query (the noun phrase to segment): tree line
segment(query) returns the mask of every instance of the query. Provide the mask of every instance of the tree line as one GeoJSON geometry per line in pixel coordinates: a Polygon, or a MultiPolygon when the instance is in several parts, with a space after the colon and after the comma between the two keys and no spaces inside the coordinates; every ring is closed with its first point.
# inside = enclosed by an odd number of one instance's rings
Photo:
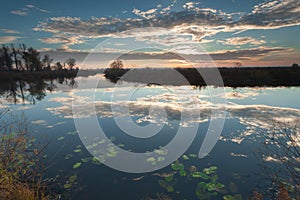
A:
{"type": "Polygon", "coordinates": [[[53,64],[53,59],[48,55],[41,56],[39,52],[35,49],[31,47],[27,48],[26,44],[21,44],[17,46],[11,44],[10,46],[6,45],[2,45],[0,49],[0,71],[11,71],[22,72],[45,71],[51,71],[56,70],[60,71],[65,70],[73,70],[76,65],[76,61],[73,57],[68,59],[62,63],[61,62],[57,62],[53,64]]]}

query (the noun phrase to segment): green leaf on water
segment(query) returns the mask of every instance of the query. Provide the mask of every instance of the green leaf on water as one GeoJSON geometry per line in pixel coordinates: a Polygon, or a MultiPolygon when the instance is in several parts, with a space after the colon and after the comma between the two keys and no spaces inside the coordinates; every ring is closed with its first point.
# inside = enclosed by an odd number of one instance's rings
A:
{"type": "Polygon", "coordinates": [[[189,160],[189,157],[187,155],[183,155],[182,158],[185,160],[189,160]]]}
{"type": "Polygon", "coordinates": [[[180,176],[185,177],[187,175],[186,171],[182,169],[181,171],[180,169],[180,176]]]}
{"type": "Polygon", "coordinates": [[[76,174],[69,177],[69,182],[74,183],[77,179],[78,178],[76,174]]]}
{"type": "Polygon", "coordinates": [[[64,188],[67,189],[71,188],[72,186],[72,184],[70,183],[66,183],[65,185],[64,183],[64,188]]]}
{"type": "Polygon", "coordinates": [[[193,178],[201,178],[205,180],[208,180],[209,178],[210,177],[206,174],[202,172],[192,172],[191,175],[193,178]]]}
{"type": "Polygon", "coordinates": [[[79,153],[83,150],[79,149],[75,149],[74,151],[75,153],[79,153]]]}
{"type": "Polygon", "coordinates": [[[189,154],[189,157],[193,158],[197,158],[197,155],[195,154],[189,154]]]}
{"type": "Polygon", "coordinates": [[[68,154],[65,156],[65,160],[67,160],[73,157],[73,155],[72,154],[68,154]]]}
{"type": "Polygon", "coordinates": [[[172,169],[176,171],[179,171],[184,169],[184,165],[177,160],[175,163],[171,164],[172,169]]]}
{"type": "Polygon", "coordinates": [[[123,148],[121,147],[125,147],[125,144],[118,144],[118,147],[123,148]]]}
{"type": "Polygon", "coordinates": [[[146,160],[146,161],[151,163],[152,165],[156,165],[156,159],[153,157],[151,157],[146,160]]]}
{"type": "Polygon", "coordinates": [[[84,163],[87,163],[89,160],[89,158],[83,158],[80,160],[84,163]]]}
{"type": "Polygon", "coordinates": [[[172,184],[172,183],[167,182],[163,180],[159,180],[158,182],[161,187],[165,189],[169,192],[174,192],[174,188],[172,184]]]}
{"type": "Polygon", "coordinates": [[[173,174],[170,175],[165,177],[165,179],[167,182],[171,182],[174,178],[173,174]]]}
{"type": "Polygon", "coordinates": [[[296,172],[300,172],[300,168],[294,167],[296,168],[294,168],[296,172]]]}
{"type": "Polygon", "coordinates": [[[211,167],[203,169],[203,171],[204,173],[210,175],[208,174],[212,174],[216,172],[217,168],[216,166],[211,166],[211,167]]]}
{"type": "Polygon", "coordinates": [[[243,200],[242,196],[240,194],[237,194],[233,195],[227,195],[223,196],[223,199],[226,200],[243,200]]]}
{"type": "Polygon", "coordinates": [[[164,161],[166,159],[164,157],[160,156],[157,158],[158,163],[159,162],[164,161]]]}
{"type": "Polygon", "coordinates": [[[78,162],[73,165],[73,169],[76,169],[80,167],[82,163],[80,162],[78,162]]]}
{"type": "Polygon", "coordinates": [[[66,138],[62,136],[62,137],[57,138],[58,141],[64,140],[66,138]]]}

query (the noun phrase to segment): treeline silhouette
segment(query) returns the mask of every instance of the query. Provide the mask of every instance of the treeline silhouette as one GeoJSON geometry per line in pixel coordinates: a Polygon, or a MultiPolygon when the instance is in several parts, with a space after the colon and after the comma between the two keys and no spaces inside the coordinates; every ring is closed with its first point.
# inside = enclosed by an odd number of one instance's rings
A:
{"type": "Polygon", "coordinates": [[[11,44],[10,46],[6,45],[2,45],[0,49],[0,71],[28,72],[41,71],[62,71],[73,70],[76,65],[76,61],[73,57],[68,59],[62,63],[61,62],[57,62],[53,64],[53,58],[46,54],[42,57],[39,52],[35,49],[31,47],[27,48],[26,44],[21,44],[17,46],[11,44]]]}

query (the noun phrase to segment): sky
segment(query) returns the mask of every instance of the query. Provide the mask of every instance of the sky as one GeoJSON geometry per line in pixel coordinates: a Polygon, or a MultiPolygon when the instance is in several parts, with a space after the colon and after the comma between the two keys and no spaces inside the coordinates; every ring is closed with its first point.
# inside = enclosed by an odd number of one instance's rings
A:
{"type": "Polygon", "coordinates": [[[97,68],[106,67],[113,59],[122,59],[126,67],[174,67],[233,66],[241,65],[246,66],[290,66],[294,63],[300,63],[300,0],[203,0],[199,1],[181,0],[166,0],[162,1],[152,0],[87,0],[83,1],[75,0],[30,1],[18,0],[12,0],[8,1],[0,0],[2,4],[0,8],[0,44],[18,44],[23,43],[53,57],[57,61],[63,61],[70,57],[77,59],[77,64],[83,68],[97,68]]]}

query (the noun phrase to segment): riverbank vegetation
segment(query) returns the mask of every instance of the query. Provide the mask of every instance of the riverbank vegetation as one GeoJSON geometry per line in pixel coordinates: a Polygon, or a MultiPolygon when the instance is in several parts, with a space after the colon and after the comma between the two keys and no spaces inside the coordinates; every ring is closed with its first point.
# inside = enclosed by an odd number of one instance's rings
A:
{"type": "Polygon", "coordinates": [[[39,148],[35,143],[34,138],[31,137],[28,130],[28,124],[24,116],[6,116],[8,112],[8,108],[5,108],[0,111],[0,117],[1,121],[0,126],[0,199],[11,200],[46,200],[50,198],[46,193],[46,185],[42,181],[42,171],[43,167],[41,163],[43,148],[39,148]],[[10,119],[8,123],[7,117],[10,119]]]}
{"type": "Polygon", "coordinates": [[[123,65],[121,61],[114,61],[104,72],[105,77],[114,82],[116,82],[120,79],[124,81],[145,83],[147,84],[170,85],[184,85],[188,84],[198,86],[205,86],[210,85],[217,86],[240,87],[270,86],[300,86],[300,67],[243,67],[221,68],[208,68],[210,67],[202,68],[147,68],[129,69],[123,68],[123,65]],[[216,80],[222,78],[218,81],[216,80]]]}
{"type": "Polygon", "coordinates": [[[76,66],[76,60],[73,58],[68,58],[63,62],[59,62],[53,63],[54,59],[47,55],[41,56],[41,53],[37,50],[31,47],[28,48],[25,44],[21,44],[18,46],[11,44],[10,46],[4,45],[0,48],[0,79],[16,79],[18,80],[26,78],[29,79],[35,77],[45,78],[66,77],[75,77],[77,73],[78,69],[76,66]]]}

